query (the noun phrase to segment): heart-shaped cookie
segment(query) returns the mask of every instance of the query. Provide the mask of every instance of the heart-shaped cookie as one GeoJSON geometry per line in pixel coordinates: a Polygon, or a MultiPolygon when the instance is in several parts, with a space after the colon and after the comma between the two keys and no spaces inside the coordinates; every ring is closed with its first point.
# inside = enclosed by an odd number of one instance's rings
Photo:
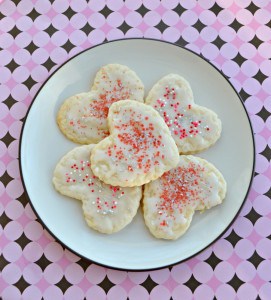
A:
{"type": "Polygon", "coordinates": [[[187,156],[183,155],[179,157],[179,163],[177,167],[165,173],[160,178],[145,185],[144,191],[143,204],[144,216],[145,222],[151,233],[157,238],[170,239],[176,239],[185,233],[189,227],[195,210],[199,210],[203,211],[221,203],[225,197],[226,191],[226,183],[222,175],[212,164],[201,158],[190,155],[187,156]]]}
{"type": "Polygon", "coordinates": [[[67,138],[79,144],[85,144],[96,143],[100,141],[108,135],[107,117],[109,108],[112,103],[129,98],[138,101],[143,102],[144,94],[144,88],[143,84],[134,71],[133,71],[126,66],[117,64],[108,64],[100,69],[96,75],[93,85],[90,92],[75,95],[65,100],[58,113],[57,118],[57,122],[60,129],[67,138]]]}
{"type": "Polygon", "coordinates": [[[94,145],[83,145],[75,148],[69,152],[60,160],[55,169],[53,177],[53,183],[56,190],[62,194],[82,201],[82,205],[84,216],[88,225],[92,228],[100,232],[109,234],[120,230],[130,223],[137,212],[142,194],[142,187],[124,188],[107,185],[100,181],[91,171],[89,158],[94,145]]]}
{"type": "Polygon", "coordinates": [[[216,114],[211,110],[196,104],[195,105],[191,88],[188,82],[182,77],[176,74],[169,74],[158,81],[150,91],[146,99],[145,103],[150,105],[156,109],[164,119],[169,128],[181,154],[185,154],[196,153],[208,148],[217,141],[221,134],[221,122],[216,114]]]}
{"type": "Polygon", "coordinates": [[[103,181],[114,186],[139,186],[144,184],[161,176],[164,172],[169,170],[177,165],[179,160],[179,156],[177,147],[163,118],[159,115],[157,111],[150,106],[142,103],[130,100],[125,100],[113,103],[109,110],[108,120],[110,135],[96,145],[93,149],[91,157],[91,165],[93,173],[103,181]]]}

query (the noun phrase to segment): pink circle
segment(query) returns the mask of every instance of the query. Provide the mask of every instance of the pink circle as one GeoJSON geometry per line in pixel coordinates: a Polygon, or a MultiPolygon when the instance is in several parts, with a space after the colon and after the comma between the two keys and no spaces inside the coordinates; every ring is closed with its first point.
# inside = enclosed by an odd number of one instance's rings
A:
{"type": "MultiPolygon", "coordinates": [[[[258,154],[257,159],[257,161],[255,171],[258,173],[262,173],[266,171],[269,167],[269,162],[267,158],[262,155],[258,154]]],[[[270,119],[270,125],[271,123],[271,117],[270,119]]],[[[270,127],[271,129],[271,124],[270,127]]]]}
{"type": "Polygon", "coordinates": [[[123,7],[124,3],[123,1],[119,0],[108,0],[106,3],[106,4],[108,7],[110,9],[114,11],[118,11],[119,10],[123,7]]]}
{"type": "Polygon", "coordinates": [[[44,30],[49,27],[51,23],[51,19],[47,16],[45,15],[41,15],[39,16],[34,20],[34,24],[37,29],[40,30],[44,30]]]}
{"type": "Polygon", "coordinates": [[[66,32],[62,31],[58,31],[54,33],[51,38],[51,42],[56,46],[61,46],[65,44],[68,40],[68,36],[66,32]]]}
{"type": "Polygon", "coordinates": [[[13,36],[12,38],[11,34],[7,33],[1,33],[1,46],[3,49],[7,49],[10,48],[14,41],[13,36]]]}
{"type": "MultiPolygon", "coordinates": [[[[248,97],[245,103],[246,108],[250,114],[255,114],[259,112],[262,109],[263,105],[262,101],[257,97],[255,96],[252,96],[248,97]]],[[[258,153],[260,153],[259,151],[258,153]]]]}
{"type": "MultiPolygon", "coordinates": [[[[2,177],[6,170],[6,165],[5,167],[4,161],[3,163],[0,159],[0,177],[2,177]]],[[[2,209],[2,203],[0,206],[2,209]]],[[[1,209],[0,211],[0,216],[1,214],[1,209]]]]}
{"type": "Polygon", "coordinates": [[[27,87],[25,85],[21,84],[16,84],[16,86],[11,90],[11,94],[14,99],[18,101],[22,101],[29,95],[29,91],[27,87]]]}
{"type": "MultiPolygon", "coordinates": [[[[13,220],[15,220],[19,218],[24,212],[24,208],[22,204],[17,200],[11,200],[13,201],[9,201],[5,208],[5,212],[8,217],[13,220]]],[[[18,162],[16,161],[14,161],[16,164],[17,166],[18,162]]]]}
{"type": "Polygon", "coordinates": [[[147,278],[149,273],[147,272],[128,272],[128,276],[131,281],[136,284],[140,284],[144,282],[147,278]]]}
{"type": "Polygon", "coordinates": [[[185,263],[181,264],[180,264],[173,267],[171,271],[171,275],[176,282],[180,284],[184,283],[188,281],[192,274],[192,272],[188,265],[185,263]]]}
{"type": "Polygon", "coordinates": [[[64,295],[65,299],[70,300],[83,300],[84,298],[84,293],[81,288],[80,288],[77,286],[70,286],[66,291],[64,295]]]}
{"type": "Polygon", "coordinates": [[[251,2],[251,0],[235,0],[235,2],[238,6],[242,8],[246,8],[251,2]]]}
{"type": "Polygon", "coordinates": [[[18,139],[19,139],[21,131],[22,126],[22,122],[20,121],[15,121],[9,128],[9,132],[12,137],[18,139]]]}
{"type": "Polygon", "coordinates": [[[24,269],[23,272],[23,276],[26,281],[31,284],[35,284],[39,282],[41,280],[42,276],[42,269],[37,264],[33,263],[29,263],[24,269]]]}
{"type": "Polygon", "coordinates": [[[1,76],[0,81],[1,85],[3,83],[7,83],[11,78],[11,72],[8,68],[4,67],[1,67],[0,65],[0,70],[1,76]]]}
{"type": "Polygon", "coordinates": [[[265,24],[269,22],[270,20],[270,14],[268,10],[261,8],[259,9],[255,12],[254,17],[257,22],[261,24],[265,24]]]}
{"type": "Polygon", "coordinates": [[[38,13],[42,14],[46,14],[51,8],[51,4],[49,0],[38,0],[35,4],[35,9],[38,13]]]}
{"type": "Polygon", "coordinates": [[[62,278],[64,274],[62,268],[56,263],[50,263],[52,264],[48,265],[44,271],[44,279],[50,284],[57,284],[62,278]]]}
{"type": "Polygon", "coordinates": [[[108,269],[107,272],[107,276],[111,282],[115,284],[119,284],[123,282],[127,277],[127,272],[123,271],[119,271],[111,269],[108,269]]]}
{"type": "Polygon", "coordinates": [[[39,66],[34,67],[31,72],[31,77],[37,82],[43,82],[48,76],[48,71],[44,66],[38,65],[39,66]]]}
{"type": "Polygon", "coordinates": [[[251,221],[244,217],[238,217],[233,226],[236,233],[238,235],[243,238],[245,238],[249,236],[252,233],[253,229],[253,223],[252,225],[251,221]]]}
{"type": "Polygon", "coordinates": [[[66,268],[65,272],[65,276],[68,281],[73,284],[77,284],[82,280],[84,276],[84,272],[83,268],[79,265],[75,263],[72,263],[66,268]]]}
{"type": "Polygon", "coordinates": [[[43,296],[44,300],[53,300],[51,299],[58,300],[63,300],[63,294],[60,288],[56,286],[52,286],[54,285],[50,286],[44,291],[43,296]]]}
{"type": "Polygon", "coordinates": [[[175,287],[173,291],[172,292],[172,296],[173,300],[178,300],[183,299],[188,300],[193,299],[193,295],[191,289],[184,285],[180,285],[176,287],[175,287]]]}
{"type": "Polygon", "coordinates": [[[144,16],[143,18],[145,23],[146,24],[150,26],[155,26],[161,21],[161,17],[160,14],[159,14],[155,11],[148,11],[144,16]]]}
{"type": "Polygon", "coordinates": [[[225,283],[231,280],[233,277],[235,273],[235,271],[233,267],[230,263],[226,261],[221,261],[216,267],[214,271],[214,274],[217,279],[222,282],[225,283]]]}
{"type": "Polygon", "coordinates": [[[176,7],[178,5],[179,1],[177,0],[172,0],[170,1],[166,0],[162,0],[161,2],[163,6],[164,7],[168,9],[172,9],[176,7]]]}
{"type": "Polygon", "coordinates": [[[233,13],[232,11],[231,13],[231,11],[227,9],[224,9],[220,11],[217,17],[218,20],[221,24],[229,26],[227,25],[229,25],[233,22],[235,17],[233,13]]]}
{"type": "Polygon", "coordinates": [[[267,42],[270,38],[271,34],[271,30],[268,26],[264,25],[263,25],[259,27],[258,27],[256,31],[256,34],[258,38],[262,41],[263,41],[267,42]]]}
{"type": "Polygon", "coordinates": [[[10,181],[6,187],[6,191],[9,196],[15,199],[20,197],[23,194],[24,190],[21,181],[19,180],[13,179],[15,180],[10,181]]]}
{"type": "Polygon", "coordinates": [[[25,234],[30,240],[35,241],[39,240],[43,233],[43,229],[40,223],[36,221],[31,221],[25,226],[24,230],[25,234]]]}
{"type": "Polygon", "coordinates": [[[208,286],[204,284],[198,286],[195,291],[194,294],[194,299],[197,300],[206,300],[213,299],[214,297],[214,291],[208,286]]]}
{"type": "Polygon", "coordinates": [[[254,190],[261,194],[263,194],[267,192],[269,190],[270,186],[270,182],[269,178],[264,175],[259,174],[254,178],[253,185],[254,190]]]}
{"type": "Polygon", "coordinates": [[[125,1],[125,5],[128,9],[132,10],[136,10],[142,5],[142,1],[140,0],[127,0],[125,1]]]}
{"type": "Polygon", "coordinates": [[[33,9],[34,7],[34,3],[33,5],[32,1],[28,0],[22,0],[18,3],[17,8],[17,10],[20,14],[25,15],[29,14],[33,9]]]}
{"type": "Polygon", "coordinates": [[[163,39],[171,42],[176,42],[180,37],[180,33],[178,29],[174,27],[169,27],[165,29],[163,33],[163,39]]]}
{"type": "Polygon", "coordinates": [[[271,95],[271,78],[267,78],[263,81],[262,86],[264,91],[271,95]]]}
{"type": "Polygon", "coordinates": [[[235,62],[230,60],[225,62],[224,62],[222,66],[222,70],[224,74],[230,77],[235,77],[239,72],[240,68],[238,64],[235,62]]]}
{"type": "Polygon", "coordinates": [[[257,50],[255,46],[249,43],[244,43],[240,46],[239,51],[241,55],[242,56],[247,59],[251,59],[252,58],[257,54],[257,50]]]}
{"type": "Polygon", "coordinates": [[[0,61],[2,66],[4,66],[8,64],[9,64],[12,59],[13,56],[10,51],[6,50],[1,50],[0,55],[0,61]]]}
{"type": "Polygon", "coordinates": [[[212,253],[212,248],[210,247],[208,248],[202,252],[197,255],[196,258],[197,260],[204,261],[208,259],[212,253]]]}
{"type": "Polygon", "coordinates": [[[16,20],[16,26],[19,30],[24,31],[29,31],[33,24],[33,20],[28,16],[22,16],[20,17],[16,20]]]}
{"type": "Polygon", "coordinates": [[[221,47],[220,51],[223,56],[224,57],[228,59],[233,59],[238,54],[238,50],[237,49],[233,44],[227,43],[225,44],[221,47]]]}
{"type": "MultiPolygon", "coordinates": [[[[71,19],[70,20],[70,24],[71,24],[73,28],[78,29],[79,29],[83,28],[86,24],[88,20],[87,19],[85,15],[80,13],[76,13],[78,14],[73,15],[71,19]]],[[[95,13],[93,13],[90,19],[91,20],[93,20],[93,17],[95,13]]]]}
{"type": "Polygon", "coordinates": [[[143,18],[138,12],[132,11],[127,14],[125,18],[125,22],[132,27],[136,27],[140,25],[142,22],[143,18]]]}
{"type": "Polygon", "coordinates": [[[260,236],[265,237],[269,236],[271,233],[271,220],[267,217],[260,217],[256,222],[254,228],[255,230],[260,236]]]}
{"type": "Polygon", "coordinates": [[[35,261],[39,260],[43,253],[43,250],[41,246],[36,242],[31,242],[27,244],[23,250],[23,254],[26,259],[31,262],[35,262],[35,261]]]}
{"type": "Polygon", "coordinates": [[[258,294],[256,289],[252,284],[246,283],[239,287],[237,294],[238,299],[255,300],[258,294]]]}
{"type": "Polygon", "coordinates": [[[170,297],[170,292],[165,286],[161,285],[157,285],[157,286],[153,288],[150,294],[150,300],[163,299],[169,299],[170,297]]]}
{"type": "Polygon", "coordinates": [[[181,16],[181,19],[184,24],[189,25],[193,25],[197,22],[198,18],[197,14],[193,11],[192,10],[188,10],[184,12],[183,12],[181,16]]]}
{"type": "MultiPolygon", "coordinates": [[[[254,132],[257,133],[259,133],[264,129],[265,125],[264,120],[258,116],[256,115],[252,116],[250,116],[250,119],[252,123],[254,132]]],[[[271,120],[271,119],[269,116],[270,120],[271,120]]]]}
{"type": "Polygon", "coordinates": [[[253,279],[256,275],[257,271],[255,267],[251,262],[247,261],[243,261],[237,266],[236,270],[236,274],[242,281],[247,282],[253,280],[253,279]]]}
{"type": "Polygon", "coordinates": [[[67,0],[54,0],[52,4],[52,8],[53,8],[55,12],[62,13],[66,11],[69,7],[69,1],[67,0]]]}
{"type": "Polygon", "coordinates": [[[255,31],[251,28],[247,26],[245,26],[241,27],[238,31],[237,34],[240,39],[245,42],[248,42],[252,40],[255,34],[255,31]]]}
{"type": "Polygon", "coordinates": [[[258,70],[259,72],[259,68],[258,64],[257,64],[252,60],[248,60],[244,62],[241,67],[241,71],[247,76],[252,77],[257,74],[258,70]]]}
{"type": "Polygon", "coordinates": [[[58,243],[56,242],[52,242],[48,244],[44,250],[44,253],[48,260],[53,261],[51,262],[55,262],[59,261],[62,258],[64,254],[62,246],[58,243]]]}
{"type": "Polygon", "coordinates": [[[0,138],[2,138],[6,135],[8,131],[8,127],[5,123],[0,121],[0,138]]]}
{"type": "Polygon", "coordinates": [[[216,16],[214,12],[207,10],[205,10],[201,12],[199,16],[199,19],[203,24],[208,25],[212,25],[216,20],[216,16]]]}
{"type": "Polygon", "coordinates": [[[236,293],[232,286],[231,286],[227,284],[220,284],[217,289],[215,294],[217,298],[217,299],[222,300],[228,300],[235,299],[236,297],[236,293]]]}
{"type": "Polygon", "coordinates": [[[207,26],[201,30],[200,35],[203,40],[207,42],[211,42],[215,40],[217,38],[218,34],[217,30],[210,26],[207,26]]]}
{"type": "Polygon", "coordinates": [[[253,19],[253,15],[249,10],[245,9],[240,9],[236,14],[236,18],[239,23],[244,25],[248,25],[252,20],[253,19]]]}
{"type": "Polygon", "coordinates": [[[108,292],[107,295],[107,299],[110,300],[116,300],[114,299],[122,300],[126,300],[127,298],[127,293],[121,286],[117,285],[113,286],[108,292]]]}
{"type": "MultiPolygon", "coordinates": [[[[254,137],[255,139],[256,149],[257,153],[261,153],[266,147],[267,146],[267,142],[261,135],[257,134],[256,133],[254,137]]],[[[262,189],[266,190],[265,188],[262,189]]],[[[256,184],[259,185],[259,183],[256,184]]],[[[258,180],[259,182],[259,179],[258,180]]],[[[258,187],[257,188],[258,190],[258,187]]]]}
{"type": "Polygon", "coordinates": [[[105,6],[105,1],[100,1],[98,2],[94,1],[90,1],[88,5],[90,6],[88,7],[94,11],[101,11],[105,6]]]}
{"type": "Polygon", "coordinates": [[[76,262],[80,260],[80,258],[75,254],[67,249],[65,249],[64,252],[65,256],[68,260],[72,262],[76,262]]]}
{"type": "Polygon", "coordinates": [[[22,32],[20,33],[16,36],[15,41],[16,45],[20,48],[25,48],[30,44],[32,40],[32,36],[27,32],[22,32]]]}
{"type": "Polygon", "coordinates": [[[14,59],[17,64],[21,65],[25,65],[31,58],[31,54],[25,49],[19,49],[14,55],[14,59]]]}
{"type": "Polygon", "coordinates": [[[27,203],[25,207],[25,213],[28,218],[32,220],[36,220],[37,218],[32,209],[29,203],[27,203]]]}
{"type": "Polygon", "coordinates": [[[271,284],[270,282],[266,282],[268,283],[264,283],[260,288],[259,291],[259,295],[260,299],[267,300],[268,300],[269,296],[271,293],[271,284]]]}
{"type": "Polygon", "coordinates": [[[159,284],[161,284],[165,282],[169,279],[170,275],[170,273],[169,269],[161,269],[163,270],[153,271],[150,273],[150,278],[151,276],[152,280],[159,284]]]}
{"type": "Polygon", "coordinates": [[[61,30],[68,26],[69,22],[69,21],[68,17],[63,14],[59,14],[55,16],[52,20],[52,24],[55,28],[56,29],[61,30]]]}
{"type": "Polygon", "coordinates": [[[106,37],[107,37],[108,40],[112,40],[125,38],[124,37],[124,33],[119,29],[114,28],[112,29],[108,32],[106,37]]]}
{"type": "Polygon", "coordinates": [[[213,248],[215,255],[219,258],[223,260],[227,260],[228,259],[232,256],[233,252],[233,247],[231,243],[224,239],[220,239],[214,244],[213,248]]]}
{"type": "Polygon", "coordinates": [[[6,283],[10,284],[14,284],[19,280],[22,275],[22,273],[19,267],[14,263],[10,263],[3,268],[2,273],[2,277],[6,283]]]}
{"type": "Polygon", "coordinates": [[[183,8],[190,9],[194,8],[197,4],[196,0],[180,0],[180,2],[179,0],[180,4],[183,8]]]}
{"type": "Polygon", "coordinates": [[[25,117],[27,110],[28,109],[26,105],[22,102],[16,102],[18,103],[14,103],[12,107],[10,109],[10,113],[12,117],[16,120],[20,120],[25,117]]]}
{"type": "MultiPolygon", "coordinates": [[[[7,286],[2,292],[2,295],[3,299],[19,299],[21,298],[21,294],[20,290],[16,287],[12,285],[7,286]]],[[[7,0],[6,2],[8,2],[7,0]]]]}
{"type": "Polygon", "coordinates": [[[161,33],[157,28],[155,28],[151,27],[147,29],[144,34],[144,37],[148,38],[152,38],[161,39],[162,34],[161,33]]]}
{"type": "Polygon", "coordinates": [[[14,80],[18,83],[24,82],[29,76],[30,74],[29,69],[24,66],[20,66],[18,67],[14,70],[14,71],[12,75],[14,80]]]}
{"type": "Polygon", "coordinates": [[[15,25],[15,20],[10,17],[6,16],[8,17],[3,17],[0,21],[0,28],[1,28],[3,32],[8,32],[12,30],[12,29],[15,25]]]}
{"type": "Polygon", "coordinates": [[[253,206],[256,211],[257,212],[262,215],[264,216],[270,214],[271,212],[271,203],[269,197],[268,197],[264,195],[261,195],[257,196],[253,203],[253,206]]]}
{"type": "Polygon", "coordinates": [[[99,286],[95,285],[93,286],[87,290],[86,295],[87,299],[93,299],[106,300],[107,298],[105,291],[99,286]]]}
{"type": "Polygon", "coordinates": [[[51,52],[50,57],[54,63],[60,64],[64,62],[68,57],[68,55],[65,49],[61,48],[62,47],[58,47],[56,48],[51,52]]]}
{"type": "Polygon", "coordinates": [[[0,86],[0,101],[5,101],[8,97],[10,95],[10,91],[8,87],[6,85],[2,84],[0,86]]]}
{"type": "Polygon", "coordinates": [[[149,298],[149,294],[147,290],[142,286],[138,285],[131,288],[128,294],[129,299],[132,300],[137,299],[144,300],[148,300],[149,298]]]}
{"type": "Polygon", "coordinates": [[[124,21],[124,17],[121,13],[117,12],[113,12],[107,17],[106,22],[107,22],[109,26],[116,28],[120,26],[124,21]]]}
{"type": "Polygon", "coordinates": [[[198,39],[199,35],[199,33],[195,28],[191,27],[188,27],[184,29],[182,36],[187,42],[192,43],[198,39]]]}
{"type": "MultiPolygon", "coordinates": [[[[179,21],[179,16],[176,12],[172,11],[167,11],[163,14],[162,18],[163,22],[169,26],[173,26],[177,24],[179,21]]],[[[160,18],[161,17],[156,17],[157,22],[160,18]]],[[[155,25],[159,23],[157,23],[156,24],[151,26],[155,26],[155,25]]]]}
{"type": "Polygon", "coordinates": [[[44,63],[48,60],[49,56],[49,55],[48,51],[43,48],[39,48],[35,50],[32,55],[32,59],[35,63],[39,64],[43,64],[44,63]]]}
{"type": "Polygon", "coordinates": [[[105,39],[105,34],[102,30],[98,29],[93,29],[95,30],[91,31],[88,37],[89,41],[93,44],[97,44],[102,43],[105,39]]]}
{"type": "Polygon", "coordinates": [[[207,10],[208,9],[212,7],[213,7],[214,3],[215,5],[215,0],[198,0],[198,4],[203,8],[207,10]]]}
{"type": "Polygon", "coordinates": [[[21,257],[22,253],[22,249],[20,245],[15,242],[11,242],[7,244],[2,251],[3,251],[3,255],[6,260],[10,262],[14,262],[18,260],[21,257]]]}
{"type": "Polygon", "coordinates": [[[40,290],[37,286],[31,285],[29,286],[24,290],[22,295],[23,299],[31,300],[35,300],[40,299],[42,298],[42,294],[40,290]]]}
{"type": "Polygon", "coordinates": [[[147,9],[152,10],[156,9],[160,4],[160,1],[158,0],[143,0],[143,4],[147,9]]]}
{"type": "MultiPolygon", "coordinates": [[[[268,76],[271,76],[271,61],[266,59],[267,60],[265,60],[260,64],[260,68],[261,72],[268,76]]],[[[271,103],[270,99],[271,99],[269,96],[269,100],[271,103]]]]}
{"type": "Polygon", "coordinates": [[[0,157],[4,156],[7,150],[7,148],[5,144],[1,141],[0,142],[0,157]]]}
{"type": "Polygon", "coordinates": [[[261,87],[260,83],[255,79],[253,78],[250,78],[246,79],[243,85],[243,89],[249,94],[251,95],[255,95],[260,91],[261,87]]]}
{"type": "MultiPolygon", "coordinates": [[[[100,13],[96,12],[98,13],[93,13],[91,18],[88,21],[91,26],[91,27],[95,28],[99,28],[103,26],[105,24],[106,20],[104,16],[100,13]]],[[[110,15],[108,17],[112,15],[110,13],[110,15]]]]}
{"type": "Polygon", "coordinates": [[[87,39],[87,35],[82,31],[80,30],[76,30],[74,31],[70,34],[69,38],[71,42],[71,43],[77,46],[82,45],[87,39]]]}
{"type": "Polygon", "coordinates": [[[75,12],[80,12],[86,9],[87,7],[87,1],[83,0],[72,0],[70,5],[71,5],[72,10],[77,11],[75,12]]]}
{"type": "Polygon", "coordinates": [[[39,47],[43,47],[49,43],[50,39],[50,38],[49,34],[43,31],[41,31],[37,33],[33,36],[33,40],[34,44],[38,46],[39,47]]]}
{"type": "Polygon", "coordinates": [[[202,55],[206,58],[210,60],[214,60],[219,54],[219,49],[213,44],[205,44],[202,49],[201,52],[202,50],[202,55]]]}
{"type": "Polygon", "coordinates": [[[193,269],[193,274],[196,279],[197,280],[202,283],[206,283],[207,282],[211,279],[213,275],[213,271],[210,265],[209,265],[205,262],[198,262],[193,269]]]}
{"type": "Polygon", "coordinates": [[[6,16],[9,16],[13,14],[16,10],[16,6],[14,2],[10,1],[3,1],[3,3],[1,3],[1,13],[6,16]]]}
{"type": "Polygon", "coordinates": [[[232,5],[233,1],[234,0],[228,0],[226,1],[222,0],[218,0],[216,1],[218,5],[222,8],[228,8],[232,5]]]}
{"type": "MultiPolygon", "coordinates": [[[[18,140],[14,140],[16,141],[11,142],[9,146],[8,147],[8,151],[9,155],[13,158],[18,158],[18,140]]],[[[0,147],[0,154],[1,152],[1,146],[0,147]]],[[[0,144],[1,145],[1,142],[0,144]]]]}
{"type": "MultiPolygon", "coordinates": [[[[5,187],[3,183],[1,181],[0,184],[0,196],[2,196],[5,191],[5,187]]],[[[0,229],[2,229],[1,226],[0,229]]]]}

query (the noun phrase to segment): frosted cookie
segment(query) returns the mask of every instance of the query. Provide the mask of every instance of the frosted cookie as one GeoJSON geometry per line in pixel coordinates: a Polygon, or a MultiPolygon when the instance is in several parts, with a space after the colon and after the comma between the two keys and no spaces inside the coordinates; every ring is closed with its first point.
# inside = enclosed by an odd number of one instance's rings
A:
{"type": "Polygon", "coordinates": [[[145,185],[143,203],[144,216],[145,222],[151,233],[157,238],[170,239],[177,239],[187,231],[191,223],[195,210],[199,210],[203,211],[222,203],[226,193],[226,183],[221,173],[212,164],[201,158],[189,155],[188,156],[182,155],[180,159],[177,167],[167,172],[160,178],[145,185]]]}
{"type": "Polygon", "coordinates": [[[191,88],[188,82],[181,76],[174,74],[169,74],[157,82],[150,91],[146,99],[145,103],[150,105],[156,109],[164,119],[169,128],[174,139],[178,147],[180,153],[185,154],[196,153],[208,148],[218,140],[221,134],[222,125],[216,113],[204,107],[195,104],[191,88]]]}
{"type": "Polygon", "coordinates": [[[125,66],[117,64],[108,64],[100,69],[96,75],[91,91],[87,93],[83,93],[72,96],[65,101],[58,112],[57,119],[58,126],[64,135],[69,139],[80,144],[84,144],[97,143],[109,134],[108,130],[107,119],[108,111],[111,104],[117,101],[129,98],[134,99],[132,100],[143,102],[144,94],[144,88],[143,84],[134,71],[125,66]]]}
{"type": "Polygon", "coordinates": [[[164,121],[157,112],[150,106],[131,100],[124,100],[113,104],[110,108],[108,118],[110,136],[106,138],[96,145],[93,149],[91,157],[91,165],[93,173],[103,181],[114,186],[139,186],[144,184],[161,176],[164,172],[169,170],[177,165],[179,160],[178,150],[167,126],[164,121]]]}
{"type": "Polygon", "coordinates": [[[62,194],[82,201],[82,205],[84,216],[88,225],[92,228],[100,232],[109,234],[120,230],[130,223],[137,212],[142,195],[142,191],[141,187],[127,188],[115,187],[105,184],[98,179],[91,171],[89,157],[94,145],[86,145],[77,147],[68,153],[60,160],[55,169],[53,177],[53,183],[56,190],[62,194]]]}

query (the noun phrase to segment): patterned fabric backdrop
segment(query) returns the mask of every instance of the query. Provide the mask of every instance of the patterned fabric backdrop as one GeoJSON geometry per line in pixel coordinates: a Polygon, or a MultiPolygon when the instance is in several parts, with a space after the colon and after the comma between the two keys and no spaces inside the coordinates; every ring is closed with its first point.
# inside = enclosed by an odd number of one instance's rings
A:
{"type": "Polygon", "coordinates": [[[161,0],[106,0],[55,0],[26,0],[18,1],[2,0],[0,4],[0,195],[0,296],[2,300],[33,299],[55,300],[62,299],[128,299],[132,300],[157,299],[217,299],[221,300],[242,299],[271,299],[271,191],[270,187],[271,169],[270,164],[271,148],[271,1],[267,0],[161,0]],[[18,163],[18,148],[20,132],[28,108],[36,92],[48,76],[62,63],[82,50],[105,41],[129,37],[147,37],[165,40],[184,46],[204,56],[227,76],[241,95],[252,121],[256,140],[257,160],[255,177],[251,191],[243,209],[234,224],[221,239],[198,256],[174,267],[150,272],[130,272],[113,270],[98,266],[73,254],[63,247],[48,234],[34,214],[25,195],[20,179],[18,163]]]}

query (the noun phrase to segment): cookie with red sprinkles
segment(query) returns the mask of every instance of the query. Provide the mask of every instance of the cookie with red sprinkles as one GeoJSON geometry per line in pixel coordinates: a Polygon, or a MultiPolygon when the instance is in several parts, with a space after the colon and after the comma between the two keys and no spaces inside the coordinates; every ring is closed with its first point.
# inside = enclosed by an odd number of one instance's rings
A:
{"type": "Polygon", "coordinates": [[[157,111],[150,106],[142,103],[130,100],[124,100],[112,104],[109,110],[108,121],[110,135],[96,145],[93,149],[91,157],[91,167],[94,174],[106,183],[115,186],[139,186],[156,179],[164,173],[177,165],[179,160],[179,156],[177,147],[163,118],[159,115],[157,111]]]}
{"type": "Polygon", "coordinates": [[[109,64],[102,67],[97,73],[92,87],[90,92],[74,95],[64,101],[57,114],[57,122],[60,129],[65,136],[74,142],[81,144],[87,144],[99,142],[109,134],[108,130],[107,119],[109,108],[111,104],[120,100],[128,99],[143,102],[144,94],[144,88],[143,84],[135,72],[126,66],[118,64],[109,64]]]}
{"type": "Polygon", "coordinates": [[[62,157],[56,166],[53,177],[53,183],[56,190],[63,195],[82,201],[82,207],[85,219],[88,225],[92,228],[100,232],[109,234],[121,230],[131,222],[137,212],[142,195],[142,191],[141,187],[128,188],[108,185],[100,181],[91,171],[89,158],[94,145],[84,145],[75,148],[62,157]]]}
{"type": "Polygon", "coordinates": [[[220,138],[222,127],[221,122],[216,113],[205,107],[195,104],[191,88],[187,80],[176,74],[169,74],[161,79],[153,86],[148,95],[145,102],[155,108],[163,118],[171,132],[172,135],[178,147],[180,154],[190,154],[199,152],[208,148],[214,144],[220,138]]]}
{"type": "Polygon", "coordinates": [[[165,173],[160,178],[145,185],[143,200],[143,206],[145,222],[150,231],[156,238],[171,239],[176,239],[183,235],[188,229],[191,223],[195,210],[203,211],[211,208],[219,204],[221,204],[226,194],[226,182],[222,175],[216,167],[204,159],[190,155],[181,155],[177,167],[165,173]]]}

